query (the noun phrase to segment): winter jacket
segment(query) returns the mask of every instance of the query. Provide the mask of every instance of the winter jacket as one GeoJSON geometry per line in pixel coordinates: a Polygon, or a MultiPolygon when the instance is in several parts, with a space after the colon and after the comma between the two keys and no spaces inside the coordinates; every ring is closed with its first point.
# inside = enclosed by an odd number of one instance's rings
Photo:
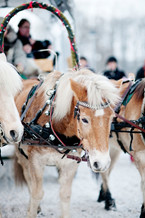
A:
{"type": "Polygon", "coordinates": [[[103,75],[107,77],[109,78],[107,79],[111,79],[118,80],[124,77],[126,77],[125,73],[122,71],[120,71],[117,67],[115,71],[109,71],[109,70],[104,72],[103,75]]]}
{"type": "Polygon", "coordinates": [[[27,44],[31,45],[30,40],[31,36],[28,37],[24,36],[21,35],[19,31],[17,34],[18,39],[20,39],[21,43],[22,41],[23,46],[27,44]]]}
{"type": "Polygon", "coordinates": [[[5,36],[4,41],[4,51],[7,57],[8,62],[9,62],[16,66],[21,63],[25,69],[26,63],[26,56],[24,50],[23,52],[23,47],[21,41],[17,39],[17,36],[14,30],[9,26],[7,35],[5,36]]]}
{"type": "Polygon", "coordinates": [[[142,67],[137,71],[135,80],[140,79],[145,77],[145,67],[144,66],[142,67]]]}
{"type": "Polygon", "coordinates": [[[36,65],[33,58],[27,58],[26,53],[24,52],[22,43],[17,37],[17,35],[13,29],[9,26],[7,35],[4,38],[4,50],[7,57],[8,62],[12,63],[13,65],[17,67],[18,64],[20,64],[22,65],[24,69],[23,74],[29,78],[31,76],[36,76],[40,74],[41,72],[40,68],[36,65]]]}

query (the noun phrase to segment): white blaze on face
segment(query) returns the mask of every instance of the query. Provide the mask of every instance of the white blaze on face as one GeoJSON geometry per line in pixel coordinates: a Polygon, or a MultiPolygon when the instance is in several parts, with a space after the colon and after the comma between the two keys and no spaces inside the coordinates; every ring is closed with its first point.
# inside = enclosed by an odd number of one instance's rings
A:
{"type": "Polygon", "coordinates": [[[101,152],[97,150],[93,150],[89,152],[89,158],[91,167],[94,172],[106,171],[109,168],[111,160],[109,153],[109,149],[107,152],[101,152]]]}
{"type": "Polygon", "coordinates": [[[95,114],[96,118],[98,116],[103,116],[104,114],[104,109],[98,109],[100,110],[96,110],[95,114]]]}

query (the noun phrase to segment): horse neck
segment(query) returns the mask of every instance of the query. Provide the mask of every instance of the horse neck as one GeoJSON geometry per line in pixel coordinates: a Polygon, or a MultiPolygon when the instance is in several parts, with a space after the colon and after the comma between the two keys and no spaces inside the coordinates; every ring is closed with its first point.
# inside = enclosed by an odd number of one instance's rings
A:
{"type": "Polygon", "coordinates": [[[73,135],[77,136],[77,118],[74,118],[74,108],[76,104],[74,103],[76,103],[73,99],[72,101],[71,108],[70,112],[66,114],[66,115],[63,119],[59,120],[55,120],[55,118],[53,118],[52,123],[55,130],[55,131],[68,137],[75,136],[73,135]]]}
{"type": "MultiPolygon", "coordinates": [[[[40,109],[42,109],[46,102],[44,96],[44,95],[42,92],[41,94],[37,93],[27,113],[27,115],[25,121],[25,122],[29,122],[28,123],[32,121],[32,119],[34,119],[37,113],[40,109]]],[[[44,115],[46,114],[42,114],[38,120],[38,124],[40,124],[42,126],[46,124],[46,122],[49,122],[49,120],[48,116],[44,115]]],[[[46,109],[47,111],[47,106],[46,109]]]]}

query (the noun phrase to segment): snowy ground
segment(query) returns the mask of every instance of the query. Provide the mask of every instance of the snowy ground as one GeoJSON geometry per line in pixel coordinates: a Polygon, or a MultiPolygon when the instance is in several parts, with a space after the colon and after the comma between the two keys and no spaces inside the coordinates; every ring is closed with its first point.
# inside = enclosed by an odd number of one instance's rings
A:
{"type": "MultiPolygon", "coordinates": [[[[97,182],[95,177],[92,174],[86,163],[81,163],[79,167],[78,171],[73,183],[71,209],[72,218],[137,218],[139,217],[142,200],[142,196],[140,186],[140,178],[139,174],[134,165],[130,160],[128,155],[122,154],[113,171],[111,175],[110,183],[110,187],[113,197],[116,199],[117,211],[108,211],[110,212],[104,210],[104,203],[97,203],[96,201],[98,197],[100,186],[101,180],[100,178],[97,182]]],[[[1,165],[0,178],[0,182],[1,186],[0,193],[0,201],[3,218],[22,218],[26,216],[27,205],[29,197],[27,189],[24,187],[23,189],[15,187],[12,174],[12,160],[5,160],[5,164],[3,168],[1,165]]],[[[47,167],[45,171],[44,182],[44,188],[45,194],[41,204],[42,212],[38,216],[38,218],[59,218],[60,215],[58,193],[59,186],[57,180],[57,170],[53,167],[47,167]]]]}

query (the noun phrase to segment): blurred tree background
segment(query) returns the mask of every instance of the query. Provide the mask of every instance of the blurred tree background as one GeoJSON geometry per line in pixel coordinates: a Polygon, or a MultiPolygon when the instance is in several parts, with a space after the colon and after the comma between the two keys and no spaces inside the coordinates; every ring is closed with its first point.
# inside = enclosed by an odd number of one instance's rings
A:
{"type": "Polygon", "coordinates": [[[82,3],[82,7],[76,7],[75,12],[75,20],[77,32],[77,37],[79,49],[80,53],[88,58],[91,66],[98,72],[102,71],[104,69],[107,58],[112,55],[116,56],[119,62],[119,66],[128,73],[131,72],[135,73],[144,63],[145,57],[145,1],[141,0],[136,1],[132,0],[102,0],[91,1],[83,0],[75,0],[76,5],[81,1],[82,3]]]}

